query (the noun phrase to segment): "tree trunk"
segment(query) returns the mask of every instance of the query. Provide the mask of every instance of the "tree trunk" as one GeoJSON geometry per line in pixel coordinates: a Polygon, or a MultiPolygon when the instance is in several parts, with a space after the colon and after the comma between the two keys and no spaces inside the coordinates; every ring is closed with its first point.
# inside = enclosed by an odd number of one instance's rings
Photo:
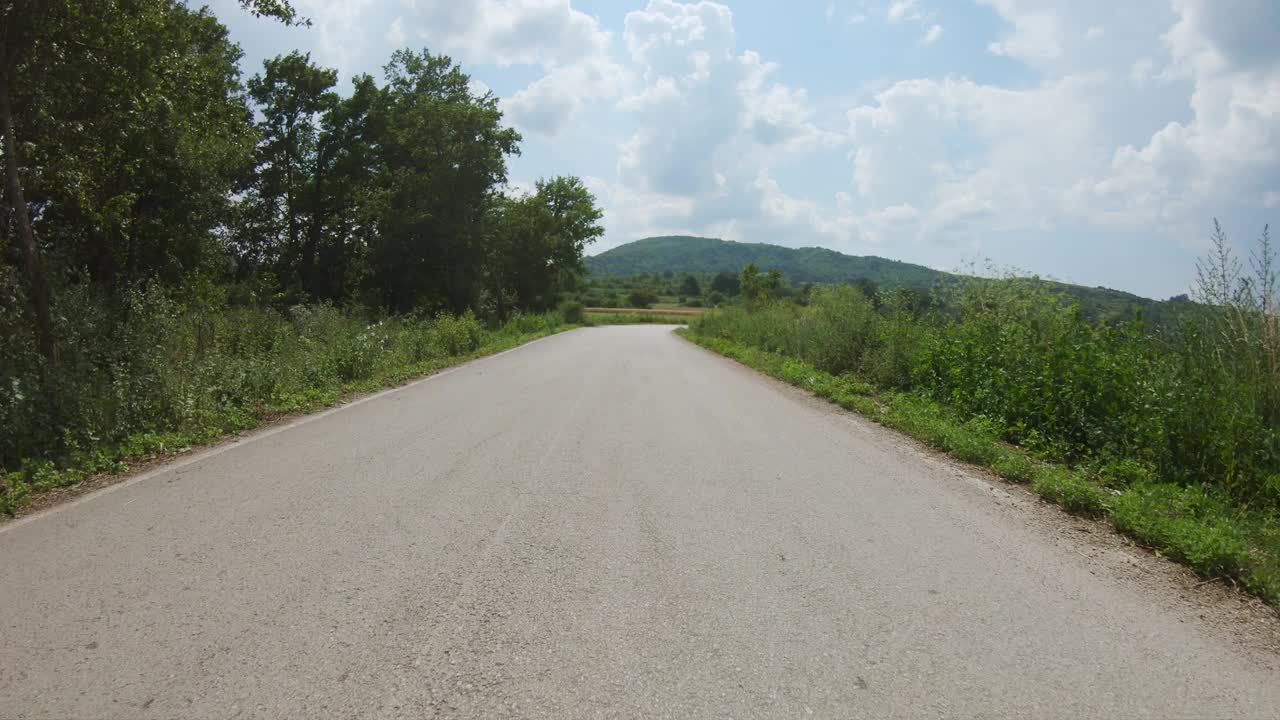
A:
{"type": "Polygon", "coordinates": [[[325,171],[325,153],[323,147],[318,150],[314,175],[314,184],[310,195],[309,209],[310,213],[305,244],[303,248],[302,273],[303,286],[312,301],[328,296],[328,292],[322,292],[319,266],[317,260],[320,239],[323,233],[324,215],[321,210],[321,206],[324,201],[323,190],[323,183],[325,171]]]}
{"type": "MultiPolygon", "coordinates": [[[[3,144],[5,157],[6,193],[12,206],[17,230],[17,243],[22,259],[22,270],[28,285],[28,298],[35,316],[38,347],[45,360],[46,371],[57,365],[57,351],[51,317],[51,291],[44,271],[39,249],[36,243],[19,171],[20,165],[12,115],[10,90],[11,64],[6,62],[7,67],[0,69],[0,129],[3,133],[3,144]]],[[[0,58],[8,55],[0,43],[0,58]]]]}

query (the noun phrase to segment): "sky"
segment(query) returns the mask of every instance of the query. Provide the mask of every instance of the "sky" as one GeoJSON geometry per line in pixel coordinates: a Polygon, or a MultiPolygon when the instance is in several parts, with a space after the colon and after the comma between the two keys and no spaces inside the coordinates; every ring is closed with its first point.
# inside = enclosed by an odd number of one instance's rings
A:
{"type": "Polygon", "coordinates": [[[210,6],[242,47],[245,77],[260,72],[263,59],[298,48],[339,73],[345,88],[358,72],[378,76],[393,49],[402,47],[448,54],[471,76],[477,89],[497,95],[507,121],[523,134],[522,154],[509,163],[510,185],[519,192],[544,176],[581,176],[604,210],[605,235],[592,253],[651,235],[689,234],[888,257],[948,270],[990,266],[1162,298],[1187,291],[1217,217],[1244,258],[1265,224],[1280,218],[1280,2],[1273,0],[896,0],[701,2],[594,0],[293,0],[313,26],[295,29],[251,17],[233,0],[212,0],[210,6]]]}

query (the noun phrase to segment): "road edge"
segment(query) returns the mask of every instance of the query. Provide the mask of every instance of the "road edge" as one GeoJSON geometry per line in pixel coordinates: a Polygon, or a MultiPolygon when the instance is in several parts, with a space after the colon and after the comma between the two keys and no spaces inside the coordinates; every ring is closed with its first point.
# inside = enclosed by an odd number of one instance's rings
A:
{"type": "Polygon", "coordinates": [[[120,473],[100,473],[85,479],[77,485],[41,493],[48,504],[12,517],[0,515],[0,535],[27,524],[174,470],[214,457],[229,450],[262,440],[350,408],[403,391],[424,383],[487,361],[590,326],[567,326],[549,334],[534,338],[503,350],[468,358],[456,364],[445,366],[402,383],[364,394],[358,393],[331,406],[311,412],[304,411],[283,416],[266,422],[243,434],[236,433],[224,435],[210,442],[173,455],[141,461],[135,467],[120,473]]]}

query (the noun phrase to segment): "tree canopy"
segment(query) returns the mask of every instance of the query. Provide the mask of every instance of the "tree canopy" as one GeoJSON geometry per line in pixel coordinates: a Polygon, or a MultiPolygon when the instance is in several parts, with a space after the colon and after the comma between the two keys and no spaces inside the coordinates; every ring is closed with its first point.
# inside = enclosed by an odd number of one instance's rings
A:
{"type": "MultiPolygon", "coordinates": [[[[107,337],[128,318],[143,290],[156,287],[196,303],[252,302],[280,308],[320,301],[385,313],[475,312],[481,319],[501,319],[516,311],[550,308],[583,275],[583,252],[602,232],[596,200],[576,177],[540,180],[531,194],[508,193],[507,159],[519,153],[520,133],[507,125],[495,95],[481,91],[451,58],[422,49],[393,51],[380,78],[360,75],[340,94],[338,73],[298,51],[280,55],[241,75],[241,51],[209,8],[194,9],[177,0],[0,0],[0,150],[5,175],[0,230],[0,388],[34,385],[47,397],[46,436],[58,436],[60,409],[76,402],[64,373],[110,366],[120,358],[86,351],[85,336],[107,337]]],[[[244,11],[291,25],[308,25],[288,0],[239,0],[244,11]]]]}

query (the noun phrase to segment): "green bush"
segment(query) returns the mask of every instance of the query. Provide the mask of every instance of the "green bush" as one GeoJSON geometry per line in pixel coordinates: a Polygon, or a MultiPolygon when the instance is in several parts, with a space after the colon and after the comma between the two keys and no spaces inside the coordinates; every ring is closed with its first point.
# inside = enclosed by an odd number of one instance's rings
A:
{"type": "Polygon", "coordinates": [[[569,300],[560,304],[558,309],[565,323],[572,324],[580,324],[584,322],[585,307],[583,303],[575,301],[569,300]]]}
{"type": "MultiPolygon", "coordinates": [[[[697,335],[725,339],[793,357],[834,375],[851,374],[885,389],[907,390],[950,407],[963,417],[981,416],[990,420],[990,431],[1000,439],[1023,446],[1051,460],[1093,467],[1102,482],[1116,488],[1160,478],[1189,486],[1204,483],[1219,487],[1240,502],[1280,507],[1280,412],[1267,368],[1280,365],[1268,343],[1280,337],[1279,320],[1256,311],[1198,306],[1177,326],[1156,331],[1139,319],[1111,324],[1087,321],[1074,302],[1035,279],[975,280],[942,293],[940,301],[925,305],[901,294],[890,294],[878,305],[854,287],[814,288],[807,306],[779,303],[722,309],[691,323],[697,335]]],[[[973,448],[958,450],[963,456],[982,452],[973,448]]]]}
{"type": "Polygon", "coordinates": [[[627,297],[627,303],[629,307],[636,308],[645,309],[658,302],[659,299],[657,295],[650,291],[637,289],[629,293],[627,297]]]}
{"type": "MultiPolygon", "coordinates": [[[[174,451],[256,425],[270,416],[334,402],[346,391],[369,389],[432,369],[485,348],[509,346],[523,338],[554,332],[564,323],[560,313],[520,314],[503,326],[487,332],[470,312],[457,317],[443,313],[428,321],[408,316],[370,316],[358,309],[340,309],[326,305],[300,305],[283,310],[229,303],[223,295],[180,296],[151,285],[132,289],[116,304],[85,287],[68,287],[59,299],[66,309],[59,331],[65,350],[50,383],[40,390],[38,355],[24,344],[0,345],[0,386],[12,391],[0,394],[0,472],[0,512],[12,512],[27,501],[31,490],[73,484],[91,473],[123,470],[122,460],[174,451]]],[[[12,318],[0,311],[0,326],[12,318]]]]}
{"type": "Polygon", "coordinates": [[[448,357],[464,355],[473,352],[480,346],[483,329],[474,315],[469,310],[457,317],[444,312],[435,317],[429,328],[430,345],[441,355],[448,357]]]}

